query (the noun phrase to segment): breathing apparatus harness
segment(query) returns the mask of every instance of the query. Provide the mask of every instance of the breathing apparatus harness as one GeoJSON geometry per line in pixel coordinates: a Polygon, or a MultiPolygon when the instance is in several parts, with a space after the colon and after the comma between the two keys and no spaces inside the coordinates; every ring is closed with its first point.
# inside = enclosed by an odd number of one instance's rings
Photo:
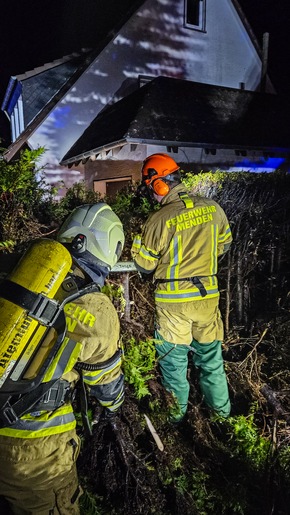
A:
{"type": "Polygon", "coordinates": [[[48,382],[42,382],[43,377],[49,365],[52,361],[63,342],[66,330],[66,324],[64,312],[64,308],[65,304],[87,293],[99,291],[99,288],[93,283],[88,285],[81,290],[69,296],[61,303],[40,294],[35,293],[9,280],[4,280],[0,287],[0,293],[1,297],[21,307],[27,311],[27,316],[37,321],[47,328],[45,335],[52,327],[57,333],[57,338],[51,350],[45,360],[36,378],[31,380],[23,379],[16,381],[9,379],[5,381],[0,391],[0,426],[5,427],[9,426],[17,422],[24,414],[33,411],[45,410],[49,411],[55,409],[68,400],[70,387],[68,382],[59,378],[48,382]]]}
{"type": "MultiPolygon", "coordinates": [[[[0,286],[0,297],[22,308],[27,312],[27,317],[36,321],[47,328],[43,337],[53,328],[57,332],[57,337],[37,376],[33,380],[21,379],[14,382],[8,377],[0,389],[0,427],[8,427],[16,423],[24,414],[42,411],[53,411],[65,403],[74,401],[76,390],[72,389],[68,381],[59,378],[46,382],[42,382],[45,372],[56,355],[62,344],[66,333],[66,323],[64,311],[64,305],[86,294],[100,291],[100,287],[93,282],[83,286],[78,286],[78,278],[68,275],[62,285],[66,291],[73,291],[60,303],[40,293],[36,293],[8,279],[4,280],[0,286]]],[[[110,359],[100,364],[90,364],[78,362],[73,366],[80,375],[79,399],[85,435],[91,435],[91,430],[87,414],[87,393],[83,378],[82,370],[99,370],[109,367],[120,359],[123,350],[119,349],[110,359]]]]}

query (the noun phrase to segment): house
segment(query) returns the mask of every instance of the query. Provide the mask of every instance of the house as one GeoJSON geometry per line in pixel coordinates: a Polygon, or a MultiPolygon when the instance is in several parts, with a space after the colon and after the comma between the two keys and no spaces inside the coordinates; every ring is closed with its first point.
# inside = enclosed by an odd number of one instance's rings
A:
{"type": "Polygon", "coordinates": [[[129,183],[140,180],[140,170],[142,161],[150,154],[156,152],[165,152],[172,156],[182,169],[188,171],[213,170],[221,168],[233,171],[246,170],[274,170],[281,166],[290,154],[290,104],[276,95],[242,90],[164,77],[157,77],[139,89],[102,111],[93,121],[62,159],[61,164],[72,168],[83,164],[86,184],[92,189],[112,196],[117,190],[129,183]]]}
{"type": "MultiPolygon", "coordinates": [[[[216,141],[214,125],[199,141],[197,130],[189,130],[196,112],[193,108],[194,102],[198,111],[199,129],[218,117],[227,118],[227,135],[232,133],[231,125],[236,123],[236,103],[226,102],[227,94],[238,102],[243,125],[247,119],[247,111],[253,104],[248,93],[260,91],[262,97],[274,97],[275,90],[265,70],[265,58],[236,0],[141,0],[134,2],[124,18],[119,20],[93,51],[71,55],[11,79],[1,108],[10,118],[13,140],[5,156],[8,161],[15,158],[23,146],[35,148],[43,145],[47,150],[44,156],[46,178],[49,184],[64,180],[66,188],[84,178],[90,186],[104,193],[112,192],[127,182],[140,179],[140,162],[153,151],[172,152],[178,162],[185,163],[192,168],[236,168],[241,162],[240,156],[248,159],[247,169],[260,163],[266,170],[276,168],[268,159],[273,150],[271,141],[262,144],[260,139],[239,141],[237,130],[235,140],[216,141]],[[223,99],[224,110],[213,111],[219,90],[223,99]],[[178,137],[179,122],[185,124],[188,130],[184,141],[178,137]],[[137,111],[136,128],[140,137],[133,137],[133,125],[137,111]],[[172,122],[168,131],[166,116],[172,122]],[[144,134],[146,122],[146,139],[144,134]]],[[[284,137],[275,144],[276,152],[274,157],[283,162],[290,151],[284,137]]]]}

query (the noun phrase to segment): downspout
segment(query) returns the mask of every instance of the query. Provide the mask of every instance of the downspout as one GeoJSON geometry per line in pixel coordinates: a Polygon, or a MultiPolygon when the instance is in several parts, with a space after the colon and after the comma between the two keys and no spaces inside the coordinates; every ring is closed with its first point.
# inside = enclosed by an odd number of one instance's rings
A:
{"type": "Polygon", "coordinates": [[[269,39],[269,32],[268,34],[267,32],[263,34],[263,38],[262,57],[262,62],[261,77],[260,88],[260,92],[265,93],[266,89],[267,76],[268,60],[269,39]]]}

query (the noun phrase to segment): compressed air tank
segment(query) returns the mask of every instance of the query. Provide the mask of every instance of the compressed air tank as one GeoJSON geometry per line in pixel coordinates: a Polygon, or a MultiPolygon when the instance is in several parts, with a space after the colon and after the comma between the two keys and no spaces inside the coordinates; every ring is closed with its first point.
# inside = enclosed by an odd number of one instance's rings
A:
{"type": "Polygon", "coordinates": [[[56,241],[42,238],[32,243],[5,281],[0,286],[0,387],[4,384],[7,378],[17,381],[35,351],[47,329],[46,324],[34,318],[30,311],[25,306],[25,292],[29,298],[29,292],[53,299],[60,286],[71,268],[72,260],[70,253],[62,244],[56,241]],[[19,295],[17,293],[19,289],[13,285],[22,286],[21,293],[22,306],[17,304],[19,295]],[[14,288],[16,293],[13,294],[14,288]]]}

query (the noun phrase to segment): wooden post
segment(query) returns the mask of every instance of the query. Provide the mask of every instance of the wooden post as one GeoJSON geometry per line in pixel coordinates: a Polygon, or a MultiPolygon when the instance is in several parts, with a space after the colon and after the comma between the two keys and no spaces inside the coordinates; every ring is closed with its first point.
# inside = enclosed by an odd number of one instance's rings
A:
{"type": "Polygon", "coordinates": [[[129,282],[129,273],[124,273],[123,275],[122,273],[121,279],[124,290],[125,308],[124,316],[126,321],[129,322],[130,322],[131,317],[130,314],[130,301],[129,282]]]}

